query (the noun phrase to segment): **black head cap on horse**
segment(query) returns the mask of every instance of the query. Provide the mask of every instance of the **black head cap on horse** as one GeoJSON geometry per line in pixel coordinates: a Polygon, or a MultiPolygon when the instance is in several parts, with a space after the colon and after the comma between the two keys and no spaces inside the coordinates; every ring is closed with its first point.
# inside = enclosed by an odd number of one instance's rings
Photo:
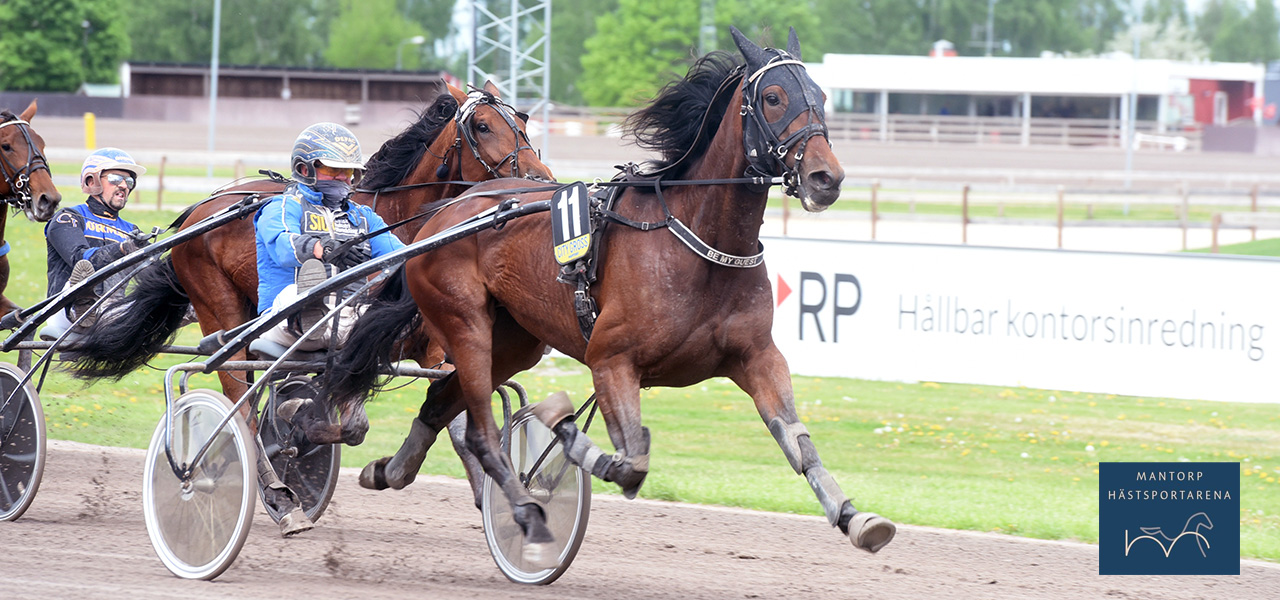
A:
{"type": "Polygon", "coordinates": [[[843,178],[843,171],[838,164],[826,164],[821,161],[811,161],[806,172],[800,173],[807,146],[811,139],[818,136],[829,146],[828,130],[825,123],[824,94],[804,70],[796,30],[790,29],[787,50],[762,49],[733,27],[732,32],[736,44],[747,60],[747,73],[743,82],[743,142],[749,164],[747,176],[782,175],[787,193],[799,197],[807,210],[815,212],[824,210],[837,200],[843,178]],[[793,125],[800,116],[806,117],[804,126],[796,129],[793,125]]]}

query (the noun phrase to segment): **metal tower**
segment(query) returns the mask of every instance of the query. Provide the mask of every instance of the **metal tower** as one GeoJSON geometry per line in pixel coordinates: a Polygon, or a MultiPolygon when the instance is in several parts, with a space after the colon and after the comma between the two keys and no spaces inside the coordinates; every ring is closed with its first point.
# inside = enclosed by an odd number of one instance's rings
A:
{"type": "Polygon", "coordinates": [[[550,61],[551,0],[471,0],[472,40],[468,54],[467,82],[480,87],[487,80],[492,80],[507,102],[541,121],[541,147],[544,162],[549,158],[550,61]]]}

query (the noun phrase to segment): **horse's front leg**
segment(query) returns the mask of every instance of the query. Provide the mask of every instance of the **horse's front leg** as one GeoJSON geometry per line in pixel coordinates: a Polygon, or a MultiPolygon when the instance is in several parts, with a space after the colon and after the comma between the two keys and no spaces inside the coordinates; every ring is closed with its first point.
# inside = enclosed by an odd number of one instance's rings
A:
{"type": "Polygon", "coordinates": [[[829,472],[824,468],[807,429],[800,421],[795,410],[793,392],[787,363],[775,346],[770,344],[767,348],[741,362],[742,368],[730,377],[752,397],[759,413],[780,446],[793,469],[806,478],[822,507],[831,525],[837,527],[850,538],[854,546],[875,553],[889,543],[896,533],[896,526],[889,520],[873,513],[858,511],[844,494],[829,472]]]}

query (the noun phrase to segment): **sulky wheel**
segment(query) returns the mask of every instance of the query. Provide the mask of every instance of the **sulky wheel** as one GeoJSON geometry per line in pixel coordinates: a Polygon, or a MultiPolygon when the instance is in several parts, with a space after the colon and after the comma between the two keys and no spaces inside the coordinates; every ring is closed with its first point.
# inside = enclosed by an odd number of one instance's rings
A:
{"type": "Polygon", "coordinates": [[[29,383],[19,386],[25,375],[24,371],[9,363],[0,363],[0,521],[10,521],[18,519],[30,505],[36,494],[41,480],[46,454],[46,434],[42,407],[34,387],[29,383]]]}
{"type": "Polygon", "coordinates": [[[223,394],[209,390],[193,390],[179,397],[173,407],[172,432],[168,431],[163,417],[156,429],[147,452],[143,483],[144,516],[151,541],[158,556],[171,572],[182,578],[211,580],[224,572],[236,558],[248,534],[255,506],[255,449],[247,424],[237,414],[219,430],[219,425],[234,406],[223,394]],[[165,443],[170,436],[174,462],[181,468],[189,463],[208,439],[215,440],[200,461],[190,467],[190,475],[185,480],[176,475],[166,456],[165,443]]]}
{"type": "Polygon", "coordinates": [[[544,585],[552,582],[567,570],[580,547],[587,526],[591,495],[591,477],[582,469],[568,462],[556,436],[531,413],[527,413],[510,425],[510,458],[515,470],[533,497],[538,500],[543,508],[558,551],[556,567],[539,568],[528,565],[523,558],[523,532],[514,519],[509,502],[499,486],[487,475],[484,480],[482,495],[482,511],[485,535],[491,554],[500,570],[513,582],[544,585]]]}
{"type": "MultiPolygon", "coordinates": [[[[298,496],[305,514],[314,522],[322,516],[334,492],[338,481],[340,462],[340,444],[314,444],[307,439],[304,432],[287,421],[277,417],[274,402],[260,413],[259,438],[273,469],[280,480],[298,496]]],[[[272,519],[278,523],[284,516],[264,501],[263,505],[272,519]]]]}

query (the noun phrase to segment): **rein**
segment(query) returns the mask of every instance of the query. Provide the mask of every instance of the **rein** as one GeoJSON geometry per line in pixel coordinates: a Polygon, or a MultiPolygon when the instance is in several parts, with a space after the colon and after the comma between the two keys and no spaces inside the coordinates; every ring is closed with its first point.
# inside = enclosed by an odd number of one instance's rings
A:
{"type": "Polygon", "coordinates": [[[30,175],[37,170],[43,169],[51,174],[47,164],[47,160],[35,145],[30,135],[30,126],[28,122],[19,118],[0,123],[0,129],[9,126],[17,126],[27,144],[28,150],[26,163],[20,170],[0,154],[0,171],[10,188],[11,195],[4,197],[3,201],[16,209],[26,210],[32,199],[30,184],[30,175]]]}

